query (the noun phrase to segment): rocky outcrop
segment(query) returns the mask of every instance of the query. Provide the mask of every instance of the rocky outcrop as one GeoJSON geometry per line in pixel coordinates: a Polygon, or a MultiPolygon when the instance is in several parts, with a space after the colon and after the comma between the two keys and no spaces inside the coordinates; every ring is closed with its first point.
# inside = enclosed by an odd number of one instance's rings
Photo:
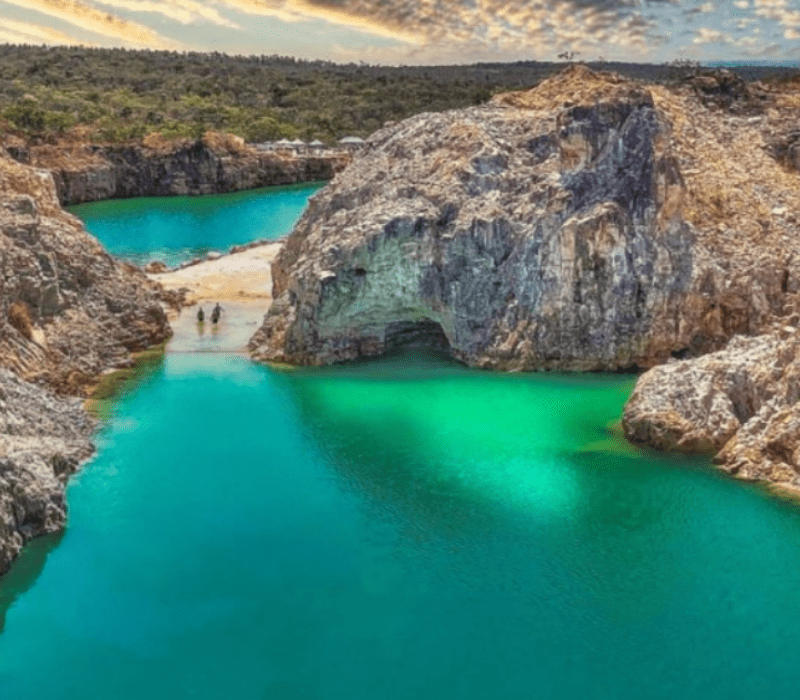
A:
{"type": "Polygon", "coordinates": [[[51,176],[47,172],[26,167],[0,155],[0,366],[12,369],[24,378],[33,379],[67,393],[76,393],[104,369],[131,363],[130,353],[163,341],[171,332],[162,306],[160,288],[134,266],[114,260],[84,228],[80,221],[60,208],[51,176]]]}
{"type": "Polygon", "coordinates": [[[793,261],[800,253],[792,213],[800,209],[800,187],[761,147],[761,124],[704,106],[693,88],[642,87],[615,75],[597,74],[578,66],[540,84],[532,91],[497,96],[490,105],[440,114],[423,114],[375,133],[352,164],[314,197],[273,266],[274,302],[250,345],[256,359],[299,364],[322,364],[382,353],[397,343],[415,342],[444,348],[469,365],[502,369],[612,370],[656,365],[674,356],[693,356],[721,348],[735,333],[754,334],[795,309],[800,282],[793,261]]]}
{"type": "Polygon", "coordinates": [[[12,560],[29,539],[62,529],[66,521],[65,481],[94,450],[90,438],[94,423],[83,409],[79,399],[58,397],[47,390],[23,381],[7,370],[0,370],[0,575],[7,570],[12,560]]]}
{"type": "Polygon", "coordinates": [[[800,488],[800,368],[800,331],[790,326],[771,333],[753,338],[735,337],[724,350],[697,359],[675,362],[651,369],[640,378],[624,410],[623,427],[627,439],[662,450],[692,453],[703,452],[715,455],[715,462],[724,470],[740,478],[763,481],[796,490],[800,488]]]}
{"type": "Polygon", "coordinates": [[[64,488],[66,479],[93,450],[89,438],[93,422],[83,410],[81,398],[56,398],[53,392],[83,397],[94,379],[106,369],[132,365],[131,353],[167,339],[170,330],[161,302],[168,296],[136,267],[114,260],[83,227],[79,220],[60,209],[51,174],[18,164],[0,150],[0,574],[27,539],[63,527],[65,515],[64,488]]]}
{"type": "Polygon", "coordinates": [[[757,114],[761,112],[765,103],[769,100],[766,87],[760,83],[748,83],[734,71],[727,69],[698,69],[684,79],[684,83],[695,91],[696,96],[704,106],[727,110],[737,114],[757,114]]]}
{"type": "Polygon", "coordinates": [[[291,152],[266,152],[247,146],[239,138],[210,133],[200,140],[167,141],[149,137],[140,143],[99,146],[84,144],[63,144],[56,146],[33,146],[19,153],[37,167],[50,170],[53,174],[59,199],[62,206],[105,199],[144,196],[195,195],[221,193],[275,185],[283,185],[331,179],[350,159],[350,154],[344,151],[326,151],[301,155],[291,152]]]}

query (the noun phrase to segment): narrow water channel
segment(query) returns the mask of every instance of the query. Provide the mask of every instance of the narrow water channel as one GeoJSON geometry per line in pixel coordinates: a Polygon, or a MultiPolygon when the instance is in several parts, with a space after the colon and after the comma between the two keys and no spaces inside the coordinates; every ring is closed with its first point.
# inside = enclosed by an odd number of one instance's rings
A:
{"type": "Polygon", "coordinates": [[[69,207],[69,211],[86,222],[90,231],[99,238],[111,253],[139,265],[158,260],[173,266],[212,251],[225,252],[232,246],[260,239],[276,239],[288,234],[305,207],[308,200],[324,183],[304,183],[282,187],[272,187],[218,195],[147,198],[93,202],[69,207]]]}
{"type": "Polygon", "coordinates": [[[0,643],[0,697],[99,698],[316,698],[323,700],[462,698],[565,698],[636,699],[792,697],[800,679],[795,649],[800,639],[800,510],[719,475],[703,462],[658,458],[636,452],[614,438],[607,428],[618,416],[634,381],[622,375],[505,375],[469,370],[436,355],[403,354],[331,368],[280,372],[253,364],[238,354],[169,353],[148,365],[117,400],[99,436],[99,454],[69,486],[70,524],[63,537],[37,543],[0,584],[0,604],[7,607],[0,643]]]}

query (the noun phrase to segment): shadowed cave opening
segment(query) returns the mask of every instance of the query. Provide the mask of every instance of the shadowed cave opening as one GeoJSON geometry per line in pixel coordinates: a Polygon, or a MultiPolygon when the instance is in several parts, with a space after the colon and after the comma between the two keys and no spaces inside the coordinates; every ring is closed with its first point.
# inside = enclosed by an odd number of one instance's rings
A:
{"type": "Polygon", "coordinates": [[[399,348],[431,350],[448,353],[450,352],[450,344],[440,324],[428,318],[423,318],[415,321],[398,321],[389,323],[385,330],[385,348],[387,352],[399,348]]]}

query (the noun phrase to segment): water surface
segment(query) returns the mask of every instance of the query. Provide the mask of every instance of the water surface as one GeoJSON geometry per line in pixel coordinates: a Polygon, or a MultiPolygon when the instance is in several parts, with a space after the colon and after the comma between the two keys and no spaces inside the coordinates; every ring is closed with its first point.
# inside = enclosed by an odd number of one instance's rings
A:
{"type": "Polygon", "coordinates": [[[604,425],[618,415],[632,382],[619,376],[502,376],[467,370],[435,357],[399,356],[344,368],[278,373],[233,356],[170,354],[143,375],[137,388],[121,398],[100,437],[100,454],[69,486],[70,526],[33,583],[13,600],[0,641],[0,687],[3,697],[114,698],[513,698],[743,698],[792,695],[800,676],[794,650],[800,639],[800,611],[794,602],[800,581],[800,519],[795,509],[718,475],[702,464],[637,456],[610,439],[604,425]]]}
{"type": "MultiPolygon", "coordinates": [[[[0,698],[45,697],[66,700],[311,698],[320,700],[542,698],[633,700],[794,697],[800,676],[795,650],[800,646],[800,510],[717,474],[707,463],[643,455],[613,438],[606,427],[617,419],[634,380],[623,376],[501,375],[468,370],[440,357],[408,354],[313,371],[276,372],[234,355],[174,352],[150,361],[115,405],[100,434],[98,455],[69,485],[70,520],[65,535],[35,541],[0,584],[0,698]]],[[[120,219],[102,238],[112,247],[150,236],[147,221],[170,221],[149,244],[179,257],[198,250],[191,233],[207,208],[205,198],[194,199],[199,212],[171,219],[163,213],[180,201],[159,199],[152,220],[143,202],[105,203],[120,219]]],[[[213,208],[213,237],[245,242],[243,231],[216,230],[229,219],[224,207],[213,208]]],[[[251,226],[263,225],[263,214],[242,215],[251,226]]]]}
{"type": "Polygon", "coordinates": [[[72,206],[69,210],[83,220],[88,230],[99,239],[112,254],[142,266],[152,260],[159,260],[173,266],[212,251],[226,252],[231,246],[261,239],[275,239],[288,234],[303,210],[309,197],[321,187],[323,183],[306,183],[283,187],[274,187],[215,195],[126,199],[101,201],[72,206]]]}

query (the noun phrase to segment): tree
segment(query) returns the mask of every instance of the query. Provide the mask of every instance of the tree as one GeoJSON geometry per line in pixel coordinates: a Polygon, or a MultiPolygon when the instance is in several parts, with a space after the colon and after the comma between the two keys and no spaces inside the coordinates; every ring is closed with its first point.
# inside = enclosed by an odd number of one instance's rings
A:
{"type": "Polygon", "coordinates": [[[557,57],[560,59],[569,63],[572,63],[575,58],[581,53],[577,51],[569,50],[558,54],[557,57]]]}

